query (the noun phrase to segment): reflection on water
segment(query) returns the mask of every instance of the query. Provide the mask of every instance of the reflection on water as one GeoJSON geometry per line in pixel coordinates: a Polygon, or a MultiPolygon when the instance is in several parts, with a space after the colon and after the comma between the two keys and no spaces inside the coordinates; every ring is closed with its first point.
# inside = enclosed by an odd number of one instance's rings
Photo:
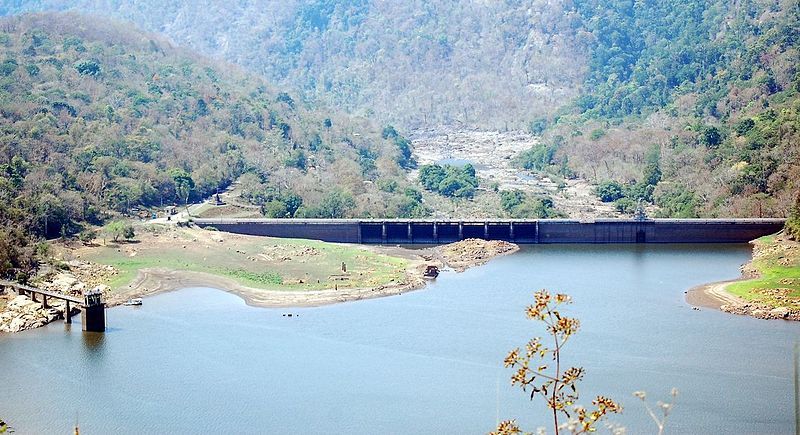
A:
{"type": "Polygon", "coordinates": [[[517,418],[529,431],[550,421],[545,409],[508,384],[511,372],[501,366],[506,352],[544,331],[522,315],[534,289],[545,288],[571,293],[575,301],[568,311],[582,320],[582,328],[565,349],[566,361],[586,367],[581,402],[588,403],[595,394],[605,394],[622,402],[626,409],[616,420],[634,434],[655,432],[633,390],[646,390],[653,401],[666,398],[672,386],[682,391],[668,426],[668,433],[789,433],[793,427],[791,373],[792,346],[800,331],[799,324],[751,319],[708,310],[694,311],[683,302],[684,290],[705,281],[733,278],[749,253],[748,246],[560,246],[525,247],[521,252],[461,274],[444,273],[426,289],[394,297],[317,308],[291,309],[300,317],[283,317],[286,310],[250,308],[233,295],[210,289],[189,289],[148,298],[140,309],[118,307],[107,311],[108,330],[105,334],[83,333],[79,325],[56,324],[12,336],[0,334],[0,365],[6,375],[0,385],[0,410],[20,433],[69,433],[78,411],[83,433],[485,433],[492,429],[498,419],[517,418]]]}
{"type": "Polygon", "coordinates": [[[82,332],[82,338],[87,352],[102,353],[105,337],[105,333],[91,332],[82,332]]]}

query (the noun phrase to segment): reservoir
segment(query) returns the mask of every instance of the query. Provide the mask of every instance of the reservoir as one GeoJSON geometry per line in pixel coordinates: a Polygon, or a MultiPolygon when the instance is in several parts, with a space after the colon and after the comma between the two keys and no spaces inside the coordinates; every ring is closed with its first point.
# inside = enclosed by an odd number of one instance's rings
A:
{"type": "Polygon", "coordinates": [[[233,433],[480,434],[492,430],[499,419],[516,419],[528,432],[551,422],[541,398],[533,402],[519,388],[510,386],[511,369],[501,367],[507,351],[545,333],[542,325],[523,317],[534,291],[543,288],[572,295],[574,302],[564,313],[581,319],[581,329],[564,348],[565,363],[586,368],[579,402],[588,406],[598,393],[621,401],[625,410],[608,421],[627,427],[629,434],[657,432],[633,391],[646,390],[650,404],[667,399],[673,386],[681,391],[666,428],[670,434],[783,434],[794,430],[792,348],[800,336],[800,323],[758,320],[706,309],[694,310],[684,302],[684,291],[698,284],[738,277],[740,265],[750,259],[749,245],[527,245],[520,252],[459,274],[446,271],[424,289],[399,296],[304,309],[269,309],[249,307],[238,297],[215,289],[192,288],[146,298],[142,307],[118,307],[108,310],[106,334],[81,333],[80,325],[56,323],[40,329],[0,337],[0,415],[21,434],[69,433],[77,420],[82,434],[233,433]]]}

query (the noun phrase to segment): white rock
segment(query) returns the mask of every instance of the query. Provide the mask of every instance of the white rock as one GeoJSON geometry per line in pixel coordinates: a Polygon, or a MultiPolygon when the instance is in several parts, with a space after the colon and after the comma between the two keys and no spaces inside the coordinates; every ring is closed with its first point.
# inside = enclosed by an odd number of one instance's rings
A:
{"type": "Polygon", "coordinates": [[[784,318],[788,317],[789,313],[790,312],[788,308],[782,307],[777,307],[779,308],[772,309],[769,314],[773,317],[780,318],[784,318]]]}

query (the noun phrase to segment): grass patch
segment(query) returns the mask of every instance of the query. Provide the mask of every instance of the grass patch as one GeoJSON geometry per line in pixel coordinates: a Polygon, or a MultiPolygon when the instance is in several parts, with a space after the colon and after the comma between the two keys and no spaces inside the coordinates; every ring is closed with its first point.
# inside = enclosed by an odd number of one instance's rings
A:
{"type": "Polygon", "coordinates": [[[755,243],[753,260],[747,267],[758,274],[759,278],[733,283],[727,286],[727,291],[746,300],[766,304],[773,307],[800,308],[800,244],[773,236],[768,236],[758,239],[755,243]]]}
{"type": "Polygon", "coordinates": [[[272,272],[255,273],[242,269],[227,269],[221,272],[226,275],[242,281],[247,281],[258,284],[265,285],[279,285],[283,284],[283,279],[279,274],[272,272]]]}
{"type": "Polygon", "coordinates": [[[404,281],[408,261],[355,247],[309,240],[287,239],[234,235],[228,233],[189,228],[173,228],[157,232],[141,231],[140,243],[102,246],[85,248],[81,251],[81,259],[115,267],[120,271],[105,284],[117,289],[133,281],[138,271],[145,268],[159,268],[210,273],[232,279],[245,286],[277,290],[317,290],[337,286],[341,288],[375,287],[404,281]],[[342,262],[346,265],[347,273],[342,273],[342,262]]]}

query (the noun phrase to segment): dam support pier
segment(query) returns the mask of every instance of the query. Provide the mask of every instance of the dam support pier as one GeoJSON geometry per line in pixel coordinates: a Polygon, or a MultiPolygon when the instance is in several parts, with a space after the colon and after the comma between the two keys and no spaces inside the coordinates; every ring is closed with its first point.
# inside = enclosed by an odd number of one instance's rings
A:
{"type": "Polygon", "coordinates": [[[784,219],[600,219],[590,221],[582,221],[561,219],[533,220],[508,219],[492,220],[369,220],[345,219],[338,220],[316,219],[195,219],[194,223],[201,227],[213,227],[221,231],[243,234],[287,238],[313,239],[330,242],[376,244],[437,244],[450,243],[469,238],[510,241],[519,244],[553,244],[576,243],[602,244],[615,243],[744,243],[757,238],[780,231],[785,223],[784,219]]]}

